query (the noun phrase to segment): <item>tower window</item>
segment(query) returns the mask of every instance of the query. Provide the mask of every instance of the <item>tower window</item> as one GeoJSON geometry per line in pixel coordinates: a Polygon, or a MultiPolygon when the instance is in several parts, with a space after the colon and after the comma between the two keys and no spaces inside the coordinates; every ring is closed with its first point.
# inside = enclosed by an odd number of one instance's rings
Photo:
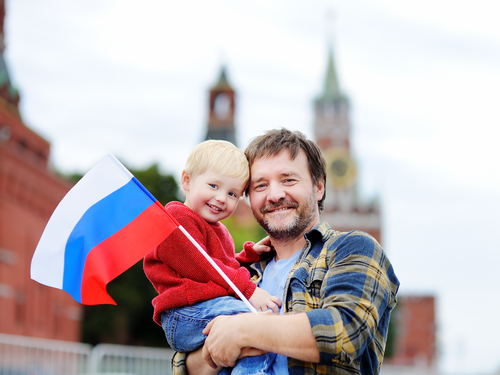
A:
{"type": "Polygon", "coordinates": [[[222,119],[226,119],[230,117],[231,109],[231,101],[230,96],[224,93],[220,93],[220,94],[216,96],[214,103],[214,113],[216,117],[222,119]]]}

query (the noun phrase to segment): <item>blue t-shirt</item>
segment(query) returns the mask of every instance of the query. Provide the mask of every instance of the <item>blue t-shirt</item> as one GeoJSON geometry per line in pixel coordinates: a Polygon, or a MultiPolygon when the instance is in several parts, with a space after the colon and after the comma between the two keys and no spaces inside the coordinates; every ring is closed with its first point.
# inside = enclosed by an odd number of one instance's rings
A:
{"type": "MultiPolygon", "coordinates": [[[[298,251],[290,258],[276,261],[274,258],[269,262],[264,271],[262,279],[258,286],[272,295],[279,297],[282,301],[282,305],[280,310],[280,314],[284,314],[284,306],[283,295],[286,282],[290,271],[298,257],[300,251],[298,251]]],[[[287,357],[278,354],[274,363],[273,364],[271,369],[273,374],[280,375],[288,373],[287,357]]]]}

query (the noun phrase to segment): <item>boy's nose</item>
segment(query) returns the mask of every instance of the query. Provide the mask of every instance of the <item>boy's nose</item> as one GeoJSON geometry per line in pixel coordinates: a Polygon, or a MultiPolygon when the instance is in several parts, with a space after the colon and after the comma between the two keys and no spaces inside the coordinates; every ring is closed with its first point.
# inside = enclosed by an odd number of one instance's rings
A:
{"type": "Polygon", "coordinates": [[[218,192],[215,197],[215,198],[218,202],[225,203],[226,199],[226,194],[222,192],[218,192]]]}

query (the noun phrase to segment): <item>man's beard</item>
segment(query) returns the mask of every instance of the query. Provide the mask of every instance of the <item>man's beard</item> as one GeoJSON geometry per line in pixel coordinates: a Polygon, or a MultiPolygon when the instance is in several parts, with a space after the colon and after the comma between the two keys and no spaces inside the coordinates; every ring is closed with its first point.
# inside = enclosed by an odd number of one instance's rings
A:
{"type": "Polygon", "coordinates": [[[261,216],[256,215],[256,212],[252,209],[255,218],[259,224],[267,233],[271,238],[280,241],[294,239],[303,234],[305,230],[310,224],[314,217],[315,211],[314,207],[317,203],[312,196],[301,209],[298,203],[290,200],[280,199],[277,203],[272,203],[260,209],[261,216]],[[294,217],[288,222],[283,222],[283,220],[291,214],[288,212],[284,213],[282,217],[279,215],[274,214],[270,220],[264,219],[265,213],[280,207],[295,208],[294,217]]]}

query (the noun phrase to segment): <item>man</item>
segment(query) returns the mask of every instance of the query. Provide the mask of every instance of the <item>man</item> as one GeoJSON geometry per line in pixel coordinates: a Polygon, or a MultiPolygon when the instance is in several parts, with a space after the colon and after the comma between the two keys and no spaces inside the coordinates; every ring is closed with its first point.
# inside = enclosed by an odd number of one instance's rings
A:
{"type": "Polygon", "coordinates": [[[208,336],[202,349],[187,355],[177,352],[173,359],[174,374],[216,374],[224,367],[232,367],[238,358],[268,351],[277,353],[278,357],[273,367],[275,374],[378,374],[384,355],[390,313],[395,305],[399,282],[386,255],[378,243],[367,234],[359,231],[341,233],[333,230],[319,219],[325,200],[326,164],[318,146],[300,133],[282,129],[270,131],[252,141],[245,151],[250,165],[250,185],[248,191],[251,206],[255,218],[268,234],[274,251],[270,259],[252,265],[253,278],[259,285],[282,290],[284,315],[255,314],[243,314],[232,316],[219,316],[207,325],[205,332],[208,336]],[[285,277],[280,277],[284,273],[279,264],[288,262],[292,264],[285,267],[285,277]]]}

